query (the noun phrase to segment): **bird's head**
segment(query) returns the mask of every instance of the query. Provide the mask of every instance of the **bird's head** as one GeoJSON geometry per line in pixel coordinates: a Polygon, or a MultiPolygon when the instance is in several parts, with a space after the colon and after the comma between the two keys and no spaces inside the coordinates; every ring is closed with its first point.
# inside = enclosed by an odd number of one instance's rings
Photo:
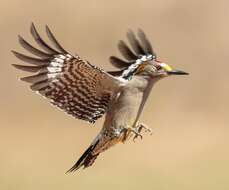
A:
{"type": "Polygon", "coordinates": [[[113,75],[118,76],[124,79],[129,80],[134,76],[142,76],[151,79],[158,79],[174,75],[186,75],[189,74],[183,71],[174,69],[165,63],[158,61],[156,54],[153,49],[151,45],[144,32],[140,28],[138,31],[138,35],[139,41],[131,29],[127,33],[127,37],[129,42],[132,49],[122,40],[119,42],[118,47],[120,51],[123,56],[127,61],[126,61],[112,55],[110,58],[111,63],[116,67],[121,69],[120,71],[112,72],[108,72],[113,75]]]}
{"type": "Polygon", "coordinates": [[[137,65],[136,69],[134,73],[134,75],[139,75],[148,77],[153,78],[159,78],[157,79],[163,78],[168,76],[177,75],[188,75],[188,73],[183,71],[174,69],[170,66],[167,64],[157,60],[158,59],[150,59],[147,57],[142,57],[141,59],[141,63],[137,65]]]}

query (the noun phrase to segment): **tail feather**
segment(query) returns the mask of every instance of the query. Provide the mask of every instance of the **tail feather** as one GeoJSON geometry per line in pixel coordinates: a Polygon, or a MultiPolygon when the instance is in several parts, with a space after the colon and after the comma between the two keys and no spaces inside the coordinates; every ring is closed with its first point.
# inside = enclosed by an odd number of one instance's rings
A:
{"type": "Polygon", "coordinates": [[[89,146],[89,147],[83,154],[79,159],[66,173],[74,172],[75,171],[82,167],[85,168],[86,168],[92,165],[99,154],[100,153],[94,154],[92,154],[93,151],[97,144],[98,144],[99,140],[96,141],[96,142],[89,146]]]}

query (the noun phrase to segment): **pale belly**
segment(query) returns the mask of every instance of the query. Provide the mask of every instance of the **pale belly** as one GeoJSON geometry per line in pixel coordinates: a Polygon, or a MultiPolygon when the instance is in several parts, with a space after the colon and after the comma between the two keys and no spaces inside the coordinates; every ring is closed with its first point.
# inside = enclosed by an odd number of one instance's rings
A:
{"type": "Polygon", "coordinates": [[[110,109],[107,114],[106,118],[107,122],[105,120],[104,126],[109,123],[109,124],[113,124],[111,125],[116,128],[123,127],[135,127],[135,125],[140,115],[140,109],[143,97],[143,93],[137,89],[129,89],[131,90],[126,90],[121,93],[120,94],[118,98],[113,102],[110,109]]]}

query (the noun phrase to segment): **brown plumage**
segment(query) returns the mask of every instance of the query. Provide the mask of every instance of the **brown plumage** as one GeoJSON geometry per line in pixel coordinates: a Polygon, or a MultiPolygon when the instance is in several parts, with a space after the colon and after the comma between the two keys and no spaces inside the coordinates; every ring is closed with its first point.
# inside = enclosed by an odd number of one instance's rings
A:
{"type": "Polygon", "coordinates": [[[39,58],[32,57],[13,51],[12,51],[16,57],[28,63],[32,64],[32,66],[28,65],[22,65],[12,64],[18,69],[29,72],[37,73],[31,76],[21,78],[21,80],[26,82],[31,83],[31,89],[38,92],[45,97],[49,99],[52,104],[57,106],[76,118],[85,120],[93,123],[105,113],[113,94],[113,87],[116,86],[115,81],[111,75],[83,60],[77,56],[73,56],[65,50],[62,47],[57,41],[47,26],[46,29],[47,34],[50,40],[56,49],[52,48],[45,42],[42,39],[35,28],[34,23],[31,26],[31,34],[37,43],[45,52],[42,51],[35,48],[27,42],[19,35],[19,43],[27,50],[31,53],[39,57],[39,58]]]}

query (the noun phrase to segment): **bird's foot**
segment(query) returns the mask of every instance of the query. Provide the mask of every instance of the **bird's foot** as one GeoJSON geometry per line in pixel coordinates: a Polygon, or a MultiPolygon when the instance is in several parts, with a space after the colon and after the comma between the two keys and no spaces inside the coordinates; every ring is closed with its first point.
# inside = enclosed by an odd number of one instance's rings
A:
{"type": "Polygon", "coordinates": [[[151,128],[150,128],[146,125],[142,123],[141,123],[136,126],[138,127],[136,127],[139,133],[143,130],[142,129],[146,130],[144,131],[150,133],[151,136],[153,133],[151,128]]]}
{"type": "Polygon", "coordinates": [[[124,142],[132,136],[133,133],[134,135],[133,141],[135,141],[136,138],[140,137],[142,139],[143,138],[141,134],[138,132],[137,128],[123,128],[121,132],[125,133],[124,134],[122,142],[123,141],[124,142]]]}
{"type": "Polygon", "coordinates": [[[135,134],[133,138],[134,143],[136,138],[137,139],[139,136],[142,140],[143,137],[140,133],[138,129],[137,130],[135,129],[136,130],[132,129],[131,132],[133,132],[135,134]]]}
{"type": "Polygon", "coordinates": [[[151,136],[152,134],[152,129],[150,128],[146,125],[142,123],[140,123],[136,126],[135,130],[132,129],[131,133],[132,131],[135,135],[133,138],[134,143],[136,138],[137,139],[139,137],[142,139],[143,138],[141,134],[141,133],[144,128],[144,132],[146,132],[150,133],[151,136]]]}

